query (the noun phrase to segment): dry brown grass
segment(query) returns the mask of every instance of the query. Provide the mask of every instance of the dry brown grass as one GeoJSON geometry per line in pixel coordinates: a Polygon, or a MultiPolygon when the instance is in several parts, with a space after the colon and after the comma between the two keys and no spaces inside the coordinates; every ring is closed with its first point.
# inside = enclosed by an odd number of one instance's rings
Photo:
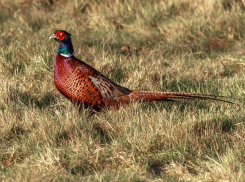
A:
{"type": "Polygon", "coordinates": [[[1,0],[0,5],[0,151],[0,181],[162,181],[243,181],[245,165],[245,134],[243,109],[230,104],[203,102],[191,102],[135,104],[117,111],[109,111],[87,118],[86,113],[79,115],[76,109],[55,88],[53,82],[53,65],[57,44],[48,41],[48,37],[57,29],[64,29],[71,33],[75,50],[76,56],[95,67],[117,82],[132,89],[175,91],[219,94],[239,98],[238,103],[243,104],[244,94],[244,72],[245,18],[243,1],[219,0],[214,1],[170,0],[141,1],[137,0],[70,1],[64,0],[1,0]]]}

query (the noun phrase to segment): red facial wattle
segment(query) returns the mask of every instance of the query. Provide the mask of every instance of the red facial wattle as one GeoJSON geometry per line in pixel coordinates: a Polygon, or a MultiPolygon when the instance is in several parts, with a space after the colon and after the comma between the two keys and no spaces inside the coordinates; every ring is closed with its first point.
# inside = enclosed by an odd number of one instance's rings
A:
{"type": "Polygon", "coordinates": [[[57,31],[56,34],[57,38],[61,41],[64,40],[65,36],[65,33],[61,31],[57,31]]]}

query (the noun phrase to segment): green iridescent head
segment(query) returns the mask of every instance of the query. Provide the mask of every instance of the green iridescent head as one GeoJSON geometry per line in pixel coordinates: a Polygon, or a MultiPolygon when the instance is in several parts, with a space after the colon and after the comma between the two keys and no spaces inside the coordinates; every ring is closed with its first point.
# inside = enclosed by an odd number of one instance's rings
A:
{"type": "Polygon", "coordinates": [[[71,40],[71,34],[66,31],[62,30],[56,30],[53,35],[52,34],[49,38],[49,40],[53,39],[61,44],[59,45],[58,49],[58,53],[65,57],[69,57],[73,56],[74,52],[73,46],[71,40]]]}

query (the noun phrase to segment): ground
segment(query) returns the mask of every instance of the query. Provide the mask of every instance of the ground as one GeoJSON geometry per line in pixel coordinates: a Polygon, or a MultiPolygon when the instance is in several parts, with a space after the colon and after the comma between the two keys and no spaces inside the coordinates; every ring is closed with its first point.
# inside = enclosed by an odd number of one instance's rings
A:
{"type": "Polygon", "coordinates": [[[245,61],[245,3],[241,0],[202,0],[198,1],[186,0],[115,0],[88,1],[76,0],[1,0],[0,5],[0,149],[0,181],[172,181],[242,181],[245,177],[245,136],[244,109],[245,85],[244,79],[245,61]],[[72,36],[76,56],[120,84],[131,89],[137,89],[151,91],[168,91],[219,94],[230,97],[241,106],[219,102],[197,101],[148,103],[144,104],[137,103],[115,111],[105,111],[88,118],[86,111],[80,114],[74,106],[56,90],[53,81],[54,58],[57,52],[57,42],[47,40],[58,29],[67,30],[72,36]]]}

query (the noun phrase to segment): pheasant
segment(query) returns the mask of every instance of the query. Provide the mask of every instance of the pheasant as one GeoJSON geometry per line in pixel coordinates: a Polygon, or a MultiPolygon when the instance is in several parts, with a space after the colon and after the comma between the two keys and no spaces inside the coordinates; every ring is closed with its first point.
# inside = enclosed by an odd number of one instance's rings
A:
{"type": "Polygon", "coordinates": [[[79,106],[79,110],[81,111],[82,105],[86,108],[88,108],[93,112],[101,111],[102,109],[106,108],[110,109],[113,108],[117,109],[132,102],[136,102],[139,101],[143,102],[160,101],[165,101],[179,99],[195,99],[208,100],[221,101],[231,103],[233,102],[227,101],[222,99],[223,96],[187,93],[169,92],[153,92],[147,91],[131,90],[125,87],[119,85],[110,79],[105,76],[94,68],[84,62],[80,60],[74,56],[74,51],[71,39],[71,34],[66,31],[62,30],[56,30],[53,35],[50,36],[48,40],[53,39],[59,43],[58,52],[55,59],[54,72],[54,83],[58,91],[74,103],[79,106]]]}

